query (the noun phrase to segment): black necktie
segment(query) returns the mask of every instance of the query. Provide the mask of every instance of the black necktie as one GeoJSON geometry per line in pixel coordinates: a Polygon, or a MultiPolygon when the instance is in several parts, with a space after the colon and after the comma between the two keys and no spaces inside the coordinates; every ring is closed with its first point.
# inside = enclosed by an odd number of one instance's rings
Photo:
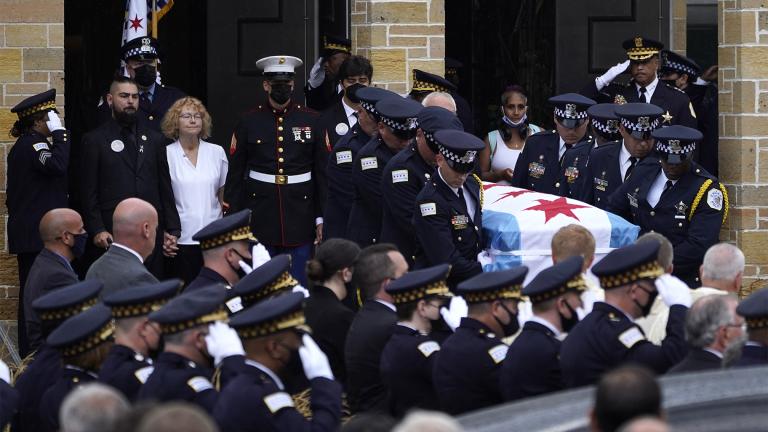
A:
{"type": "Polygon", "coordinates": [[[630,176],[638,160],[636,157],[629,157],[630,165],[627,169],[624,176],[624,181],[626,181],[630,176]]]}
{"type": "Polygon", "coordinates": [[[121,137],[123,141],[125,147],[124,151],[129,152],[128,154],[132,156],[137,158],[138,154],[135,136],[134,132],[132,127],[123,127],[121,131],[121,137]]]}
{"type": "Polygon", "coordinates": [[[672,181],[671,180],[667,180],[665,184],[664,188],[661,195],[660,194],[659,202],[661,201],[663,197],[673,186],[674,185],[672,181]]]}
{"type": "Polygon", "coordinates": [[[648,101],[646,93],[647,89],[644,87],[640,87],[639,90],[640,94],[639,98],[641,102],[648,103],[648,101]]]}
{"type": "Polygon", "coordinates": [[[461,186],[457,191],[458,197],[461,205],[468,217],[468,211],[465,199],[464,200],[463,189],[461,186]]]}

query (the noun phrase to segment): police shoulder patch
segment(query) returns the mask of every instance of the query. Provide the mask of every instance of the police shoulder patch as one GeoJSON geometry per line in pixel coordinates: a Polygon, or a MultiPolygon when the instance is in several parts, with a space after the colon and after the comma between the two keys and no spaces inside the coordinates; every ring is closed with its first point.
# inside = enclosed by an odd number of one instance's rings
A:
{"type": "Polygon", "coordinates": [[[143,384],[146,383],[147,380],[154,370],[154,367],[150,366],[146,367],[141,368],[134,372],[134,376],[138,379],[137,380],[143,384]]]}
{"type": "Polygon", "coordinates": [[[351,150],[346,150],[344,151],[340,151],[336,153],[336,163],[339,164],[348,163],[352,162],[353,159],[351,150]]]}
{"type": "Polygon", "coordinates": [[[206,378],[201,376],[197,376],[192,378],[187,381],[187,385],[191,388],[197,393],[213,388],[212,383],[206,378]]]}
{"type": "Polygon", "coordinates": [[[505,358],[508,350],[508,346],[504,344],[499,344],[488,350],[489,355],[496,365],[497,364],[501,363],[505,358]]]}
{"type": "Polygon", "coordinates": [[[618,337],[619,341],[627,348],[631,348],[637,343],[647,339],[637,326],[633,326],[621,333],[618,337]]]}
{"type": "Polygon", "coordinates": [[[440,350],[440,347],[438,343],[434,341],[429,341],[419,344],[417,348],[426,357],[428,357],[435,352],[440,350]]]}
{"type": "Polygon", "coordinates": [[[39,143],[33,144],[33,149],[36,151],[45,150],[49,150],[50,148],[47,142],[40,142],[39,143]]]}
{"type": "Polygon", "coordinates": [[[367,157],[361,158],[361,169],[364,170],[373,169],[378,168],[378,162],[376,157],[375,156],[373,157],[367,157]]]}
{"type": "Polygon", "coordinates": [[[392,173],[392,183],[408,182],[409,174],[407,169],[401,169],[399,170],[393,170],[392,173]]]}
{"type": "Polygon", "coordinates": [[[707,203],[709,206],[711,208],[718,211],[722,210],[723,206],[723,193],[718,189],[714,188],[710,189],[707,195],[707,203]]]}
{"type": "Polygon", "coordinates": [[[423,217],[427,216],[436,215],[437,214],[436,203],[432,202],[427,202],[429,203],[424,203],[420,204],[420,210],[421,214],[423,217]]]}
{"type": "Polygon", "coordinates": [[[263,400],[265,404],[268,408],[273,414],[280,410],[284,408],[294,407],[294,403],[293,400],[289,394],[285,392],[277,392],[264,397],[263,400]]]}

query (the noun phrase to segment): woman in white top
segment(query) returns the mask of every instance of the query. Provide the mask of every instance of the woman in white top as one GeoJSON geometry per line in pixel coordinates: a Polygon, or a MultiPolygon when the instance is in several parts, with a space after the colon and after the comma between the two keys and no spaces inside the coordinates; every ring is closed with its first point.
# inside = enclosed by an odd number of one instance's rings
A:
{"type": "Polygon", "coordinates": [[[528,136],[541,131],[540,127],[529,123],[527,119],[527,97],[523,88],[517,85],[511,85],[505,89],[501,96],[501,103],[502,121],[499,129],[489,132],[484,141],[486,145],[485,149],[480,152],[479,159],[481,171],[481,178],[485,181],[508,185],[511,181],[514,167],[528,136]]]}
{"type": "Polygon", "coordinates": [[[178,250],[168,250],[173,259],[174,276],[181,278],[187,284],[197,276],[203,264],[202,254],[198,242],[192,240],[192,236],[198,231],[223,215],[223,190],[228,169],[228,161],[224,150],[221,146],[203,141],[210,136],[212,125],[211,117],[200,100],[193,97],[185,97],[175,102],[163,118],[162,129],[164,134],[175,141],[166,148],[171,180],[177,209],[181,223],[181,234],[177,242],[178,250]]]}

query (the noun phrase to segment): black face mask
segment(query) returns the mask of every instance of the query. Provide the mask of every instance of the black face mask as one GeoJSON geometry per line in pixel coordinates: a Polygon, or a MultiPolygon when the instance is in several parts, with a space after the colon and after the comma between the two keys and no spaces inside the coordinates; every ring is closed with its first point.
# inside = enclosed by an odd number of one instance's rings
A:
{"type": "Polygon", "coordinates": [[[134,69],[135,80],[140,86],[145,87],[149,87],[156,81],[157,77],[157,70],[155,66],[148,64],[146,64],[134,69]]]}
{"type": "Polygon", "coordinates": [[[675,79],[661,79],[659,80],[673,87],[677,88],[676,81],[675,79]]]}
{"type": "Polygon", "coordinates": [[[86,248],[88,236],[87,232],[80,234],[74,234],[75,241],[71,249],[73,254],[75,258],[80,258],[84,253],[86,248]]]}
{"type": "Polygon", "coordinates": [[[276,83],[271,85],[271,91],[269,95],[272,100],[279,105],[283,105],[289,100],[292,95],[293,91],[290,84],[284,83],[276,83]]]}
{"type": "Polygon", "coordinates": [[[579,321],[579,318],[577,313],[570,305],[566,300],[564,303],[571,314],[571,318],[567,318],[562,314],[558,312],[560,316],[562,329],[564,333],[569,333],[573,328],[579,321]]]}
{"type": "Polygon", "coordinates": [[[502,327],[503,337],[507,337],[515,334],[519,329],[519,323],[517,318],[517,314],[512,313],[502,302],[501,307],[506,311],[510,318],[510,322],[507,324],[502,323],[498,318],[494,316],[494,318],[501,327],[502,327]]]}
{"type": "Polygon", "coordinates": [[[649,298],[648,302],[644,305],[640,305],[640,303],[633,299],[634,303],[641,309],[641,316],[644,317],[648,316],[651,311],[653,305],[657,296],[658,296],[658,291],[649,292],[643,288],[640,288],[648,294],[649,298]]]}
{"type": "Polygon", "coordinates": [[[158,344],[156,348],[153,348],[148,346],[148,356],[153,359],[157,359],[158,355],[163,352],[165,347],[165,341],[163,336],[161,335],[158,341],[158,344]]]}

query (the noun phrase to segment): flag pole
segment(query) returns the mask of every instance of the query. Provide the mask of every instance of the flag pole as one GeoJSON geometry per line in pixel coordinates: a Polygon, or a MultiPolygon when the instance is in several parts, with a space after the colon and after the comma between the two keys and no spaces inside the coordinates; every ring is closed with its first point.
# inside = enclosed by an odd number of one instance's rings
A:
{"type": "Polygon", "coordinates": [[[153,0],[152,3],[152,38],[153,36],[156,40],[158,36],[157,10],[157,0],[153,0]]]}

